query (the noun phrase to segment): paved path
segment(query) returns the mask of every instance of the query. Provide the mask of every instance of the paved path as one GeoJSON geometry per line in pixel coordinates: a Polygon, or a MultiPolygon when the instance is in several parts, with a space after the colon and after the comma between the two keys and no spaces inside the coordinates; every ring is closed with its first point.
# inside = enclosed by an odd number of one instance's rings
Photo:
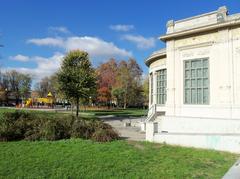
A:
{"type": "Polygon", "coordinates": [[[224,176],[222,179],[240,179],[240,158],[229,170],[224,176]]]}
{"type": "Polygon", "coordinates": [[[140,130],[140,123],[138,123],[144,119],[145,118],[127,118],[111,116],[101,116],[100,118],[115,128],[119,133],[121,137],[127,139],[125,140],[143,141],[145,140],[145,133],[142,133],[140,130]],[[124,125],[126,122],[131,123],[131,126],[129,126],[125,127],[124,125]]]}

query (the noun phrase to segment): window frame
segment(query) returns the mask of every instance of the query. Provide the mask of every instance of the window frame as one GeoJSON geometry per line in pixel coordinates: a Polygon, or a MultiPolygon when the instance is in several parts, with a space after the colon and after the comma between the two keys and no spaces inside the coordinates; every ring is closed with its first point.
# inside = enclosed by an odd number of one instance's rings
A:
{"type": "Polygon", "coordinates": [[[209,57],[202,57],[204,58],[199,58],[189,59],[183,60],[183,97],[183,104],[186,105],[199,105],[203,106],[206,105],[210,105],[210,68],[209,57]],[[201,66],[202,72],[202,76],[201,78],[197,76],[197,69],[199,69],[198,67],[192,68],[191,65],[192,61],[196,61],[201,60],[202,62],[202,64],[204,60],[207,60],[207,65],[208,63],[207,70],[208,68],[207,77],[205,77],[203,71],[206,67],[204,67],[204,65],[201,66]],[[206,103],[204,103],[204,93],[202,90],[202,103],[199,103],[198,98],[198,89],[205,90],[203,89],[208,89],[208,98],[206,103]],[[192,88],[191,86],[192,80],[191,76],[192,74],[191,72],[193,68],[194,69],[196,74],[196,77],[194,78],[192,78],[196,80],[195,84],[196,82],[195,88],[192,88]],[[196,103],[193,103],[192,100],[192,94],[191,90],[194,89],[196,90],[196,103]],[[190,103],[186,102],[186,89],[188,88],[190,91],[190,103]],[[202,84],[201,88],[197,86],[198,79],[200,79],[202,80],[202,84]],[[186,79],[189,79],[190,81],[190,87],[187,87],[186,86],[186,79]],[[188,78],[186,78],[186,70],[189,70],[190,72],[190,77],[188,78]],[[185,67],[186,62],[189,62],[191,67],[186,69],[186,65],[185,67]],[[208,80],[208,82],[206,86],[204,86],[204,77],[205,79],[207,78],[208,80]]]}
{"type": "Polygon", "coordinates": [[[167,100],[167,68],[163,68],[156,71],[156,104],[159,105],[165,105],[167,100]],[[164,77],[162,80],[161,77],[164,77]],[[163,85],[160,84],[163,83],[163,85]],[[163,92],[160,91],[163,90],[163,92]],[[161,73],[162,71],[162,75],[161,73]]]}
{"type": "Polygon", "coordinates": [[[154,98],[153,93],[154,89],[153,91],[154,87],[153,89],[153,73],[151,72],[149,76],[150,76],[149,85],[150,83],[150,91],[149,89],[150,93],[150,104],[153,104],[153,96],[154,98]]]}

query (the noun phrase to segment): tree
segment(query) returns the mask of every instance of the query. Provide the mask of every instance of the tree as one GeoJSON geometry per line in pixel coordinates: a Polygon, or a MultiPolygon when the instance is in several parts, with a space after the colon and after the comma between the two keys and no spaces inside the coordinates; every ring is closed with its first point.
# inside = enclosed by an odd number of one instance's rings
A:
{"type": "Polygon", "coordinates": [[[141,106],[143,103],[144,102],[142,92],[143,92],[142,85],[142,70],[141,68],[136,61],[137,60],[131,59],[129,59],[128,62],[128,68],[130,75],[130,85],[128,93],[129,94],[128,99],[128,104],[132,106],[141,106]]]}
{"type": "Polygon", "coordinates": [[[116,82],[117,70],[117,64],[116,60],[112,58],[106,62],[101,64],[97,69],[96,71],[97,75],[97,82],[98,88],[97,93],[98,91],[98,96],[97,98],[100,103],[110,104],[112,100],[112,95],[111,93],[112,89],[116,82]]]}
{"type": "Polygon", "coordinates": [[[57,76],[59,84],[59,88],[69,100],[73,100],[75,101],[77,106],[76,115],[77,117],[79,114],[79,105],[80,99],[85,99],[89,98],[95,89],[96,87],[96,79],[95,72],[93,68],[89,59],[88,53],[83,51],[77,50],[73,50],[75,51],[71,51],[65,56],[61,65],[61,68],[57,74],[57,76]]]}
{"type": "Polygon", "coordinates": [[[98,82],[98,100],[100,103],[109,104],[115,100],[117,107],[121,106],[125,108],[128,106],[141,106],[144,102],[143,92],[142,79],[142,70],[134,59],[130,58],[127,62],[123,60],[117,63],[115,59],[111,59],[106,62],[102,64],[97,68],[98,82]]]}
{"type": "Polygon", "coordinates": [[[8,102],[8,98],[7,91],[9,85],[8,82],[6,75],[6,74],[0,71],[0,100],[2,105],[4,101],[5,102],[7,103],[8,102]]]}
{"type": "Polygon", "coordinates": [[[119,104],[120,100],[123,104],[123,108],[125,109],[128,105],[134,106],[138,106],[142,104],[143,103],[142,92],[142,70],[135,60],[134,59],[130,59],[126,62],[127,61],[120,61],[119,66],[118,64],[117,77],[116,84],[114,85],[114,89],[113,93],[119,104]],[[122,99],[119,98],[122,97],[122,99]]]}
{"type": "MultiPolygon", "coordinates": [[[[128,100],[128,93],[130,85],[130,75],[127,62],[125,61],[121,61],[118,66],[117,81],[115,89],[116,90],[119,92],[121,91],[122,94],[123,108],[126,109],[128,100]]],[[[116,97],[117,99],[117,96],[116,97]]]]}
{"type": "Polygon", "coordinates": [[[36,83],[35,88],[35,89],[38,93],[40,97],[46,97],[50,91],[55,97],[55,95],[57,91],[57,78],[55,74],[49,77],[46,77],[42,78],[40,82],[36,83]]]}
{"type": "Polygon", "coordinates": [[[30,75],[26,74],[20,73],[14,70],[11,71],[7,72],[6,73],[5,79],[5,83],[8,83],[6,90],[7,91],[11,93],[15,98],[15,102],[17,106],[18,105],[21,97],[26,99],[29,95],[30,92],[32,79],[31,79],[30,75]]]}
{"type": "Polygon", "coordinates": [[[21,96],[23,100],[25,100],[29,97],[31,88],[32,79],[29,74],[20,74],[20,96],[21,96]]]}
{"type": "Polygon", "coordinates": [[[46,97],[49,91],[49,82],[48,77],[45,77],[43,78],[38,82],[35,84],[34,88],[37,93],[38,93],[39,97],[46,97]]]}
{"type": "Polygon", "coordinates": [[[109,104],[111,100],[111,93],[110,89],[104,86],[102,87],[97,90],[98,94],[98,98],[97,96],[98,101],[106,104],[109,104]]]}
{"type": "Polygon", "coordinates": [[[117,88],[113,88],[112,91],[112,96],[116,97],[115,98],[116,103],[117,107],[125,105],[124,104],[123,98],[124,94],[124,90],[122,88],[116,87],[117,88]]]}
{"type": "Polygon", "coordinates": [[[145,106],[148,106],[149,98],[149,79],[147,75],[146,75],[143,81],[143,89],[144,103],[145,106]]]}

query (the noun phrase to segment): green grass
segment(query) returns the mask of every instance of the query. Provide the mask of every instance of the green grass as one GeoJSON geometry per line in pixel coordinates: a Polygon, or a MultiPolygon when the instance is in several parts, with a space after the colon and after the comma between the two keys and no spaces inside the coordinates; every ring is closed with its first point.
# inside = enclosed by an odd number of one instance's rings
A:
{"type": "MultiPolygon", "coordinates": [[[[236,160],[239,156],[228,153],[214,151],[180,147],[142,142],[137,142],[117,141],[109,143],[98,143],[90,141],[78,139],[71,139],[52,142],[48,141],[32,142],[23,141],[15,142],[0,142],[0,178],[132,178],[164,178],[168,179],[175,178],[179,179],[194,178],[213,179],[221,178],[236,160]]],[[[83,114],[90,118],[104,115],[129,116],[141,116],[145,110],[117,110],[115,111],[91,111],[83,114]]],[[[70,115],[66,114],[52,112],[32,111],[41,115],[70,115]]],[[[0,118],[4,111],[11,111],[11,109],[0,109],[0,118]]]]}
{"type": "Polygon", "coordinates": [[[113,115],[117,117],[140,117],[146,115],[147,110],[141,109],[116,109],[114,110],[93,110],[85,111],[81,111],[81,114],[86,115],[94,116],[99,117],[97,116],[113,115]]]}
{"type": "MultiPolygon", "coordinates": [[[[141,117],[146,115],[147,110],[141,109],[114,109],[109,110],[91,110],[85,111],[81,110],[80,113],[80,117],[87,118],[96,118],[100,116],[112,115],[118,117],[127,117],[125,118],[132,117],[141,117]]],[[[30,112],[36,113],[42,115],[64,115],[71,115],[71,113],[70,111],[66,112],[59,112],[41,111],[37,111],[31,110],[30,112]]],[[[0,108],[0,116],[1,116],[3,112],[12,111],[16,109],[12,109],[0,108]]],[[[26,109],[22,109],[20,110],[24,110],[26,109]]],[[[75,111],[73,114],[75,115],[75,111]]]]}
{"type": "MultiPolygon", "coordinates": [[[[0,120],[3,115],[1,115],[5,112],[12,112],[16,110],[23,110],[28,112],[37,114],[43,116],[47,115],[50,116],[60,116],[64,115],[69,116],[71,115],[71,112],[62,112],[56,111],[58,112],[53,111],[49,111],[37,110],[19,109],[11,108],[0,108],[0,120]]],[[[85,113],[81,113],[80,116],[81,118],[88,119],[97,119],[97,116],[93,115],[95,114],[85,113]]],[[[75,115],[75,114],[76,113],[72,114],[75,115]]]]}
{"type": "Polygon", "coordinates": [[[97,143],[89,141],[77,139],[64,140],[53,142],[46,141],[36,142],[29,142],[25,141],[15,142],[0,142],[0,178],[132,178],[164,178],[169,179],[173,178],[182,179],[191,178],[216,179],[221,178],[228,169],[236,160],[237,156],[229,153],[225,153],[207,150],[202,150],[190,148],[186,148],[141,142],[135,142],[117,141],[109,143],[97,143]]]}

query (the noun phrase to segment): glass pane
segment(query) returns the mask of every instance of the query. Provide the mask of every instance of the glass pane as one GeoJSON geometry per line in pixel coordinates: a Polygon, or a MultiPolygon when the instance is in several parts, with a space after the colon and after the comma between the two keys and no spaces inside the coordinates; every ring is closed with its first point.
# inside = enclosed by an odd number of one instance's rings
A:
{"type": "Polygon", "coordinates": [[[208,83],[209,85],[208,81],[208,80],[209,79],[205,78],[203,80],[203,85],[204,87],[208,87],[208,83]]]}
{"type": "Polygon", "coordinates": [[[196,66],[197,68],[201,68],[202,66],[202,60],[197,60],[196,66]]]}
{"type": "Polygon", "coordinates": [[[185,66],[186,70],[188,68],[190,68],[190,62],[189,61],[185,61],[185,66]]]}
{"type": "Polygon", "coordinates": [[[197,79],[197,87],[202,87],[202,79],[197,79]]]}
{"type": "Polygon", "coordinates": [[[189,103],[188,104],[192,101],[190,101],[191,97],[190,94],[190,89],[185,89],[185,103],[189,103]]]}
{"type": "Polygon", "coordinates": [[[188,88],[190,87],[190,80],[185,80],[185,87],[188,88]]]}
{"type": "Polygon", "coordinates": [[[196,81],[197,80],[193,79],[191,81],[191,87],[196,87],[196,81]]]}
{"type": "Polygon", "coordinates": [[[194,70],[191,70],[191,78],[195,78],[196,76],[196,70],[192,69],[194,70]]]}
{"type": "Polygon", "coordinates": [[[203,77],[206,77],[204,78],[208,77],[208,70],[209,69],[205,68],[203,70],[203,77]]]}
{"type": "Polygon", "coordinates": [[[208,88],[204,88],[203,91],[203,102],[204,104],[208,104],[209,98],[208,100],[209,92],[208,88]]]}
{"type": "Polygon", "coordinates": [[[185,78],[190,78],[190,70],[186,70],[185,73],[185,78]]]}
{"type": "Polygon", "coordinates": [[[203,102],[202,96],[203,90],[204,89],[198,88],[197,91],[197,100],[198,104],[202,104],[203,102]]]}
{"type": "Polygon", "coordinates": [[[203,62],[203,67],[208,67],[208,59],[204,59],[203,62]]]}
{"type": "Polygon", "coordinates": [[[191,100],[192,104],[196,104],[197,102],[197,100],[196,89],[191,89],[191,98],[192,102],[191,100]]]}
{"type": "Polygon", "coordinates": [[[201,79],[202,75],[202,69],[197,69],[197,77],[200,77],[201,79]]]}
{"type": "Polygon", "coordinates": [[[195,60],[193,61],[191,61],[191,68],[196,68],[197,66],[197,61],[195,60]]]}

